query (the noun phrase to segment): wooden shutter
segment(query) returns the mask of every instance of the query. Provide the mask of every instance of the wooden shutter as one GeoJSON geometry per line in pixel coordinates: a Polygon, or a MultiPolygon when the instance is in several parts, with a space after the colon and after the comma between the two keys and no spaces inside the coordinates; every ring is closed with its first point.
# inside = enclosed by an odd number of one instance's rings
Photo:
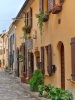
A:
{"type": "Polygon", "coordinates": [[[25,71],[27,77],[27,53],[26,42],[25,44],[25,71]]]}
{"type": "Polygon", "coordinates": [[[39,0],[39,11],[42,12],[44,11],[44,0],[39,0]]]}
{"type": "Polygon", "coordinates": [[[55,3],[55,0],[48,0],[48,12],[51,12],[52,8],[55,3]]]}
{"type": "Polygon", "coordinates": [[[75,82],[75,37],[71,39],[71,54],[72,66],[72,80],[74,80],[75,82]]]}
{"type": "Polygon", "coordinates": [[[32,27],[32,8],[30,6],[30,27],[32,27]]]}
{"type": "Polygon", "coordinates": [[[50,77],[52,74],[52,49],[51,45],[52,44],[48,45],[48,73],[50,77]]]}
{"type": "Polygon", "coordinates": [[[41,71],[44,75],[45,72],[44,67],[44,47],[41,47],[41,71]]]}
{"type": "Polygon", "coordinates": [[[25,13],[25,25],[28,25],[28,13],[25,13]]]}
{"type": "Polygon", "coordinates": [[[22,46],[22,50],[23,62],[22,71],[25,72],[25,43],[23,43],[22,46]]]}

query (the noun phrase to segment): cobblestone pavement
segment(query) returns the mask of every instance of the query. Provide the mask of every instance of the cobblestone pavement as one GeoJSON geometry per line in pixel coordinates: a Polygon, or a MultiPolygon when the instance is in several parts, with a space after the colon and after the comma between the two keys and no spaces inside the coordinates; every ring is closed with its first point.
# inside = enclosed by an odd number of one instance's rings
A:
{"type": "Polygon", "coordinates": [[[7,74],[0,69],[0,100],[41,100],[35,96],[35,94],[33,93],[30,93],[27,87],[28,86],[20,82],[20,79],[11,74],[9,74],[11,75],[7,74]],[[33,96],[32,94],[33,94],[34,94],[33,96]]]}

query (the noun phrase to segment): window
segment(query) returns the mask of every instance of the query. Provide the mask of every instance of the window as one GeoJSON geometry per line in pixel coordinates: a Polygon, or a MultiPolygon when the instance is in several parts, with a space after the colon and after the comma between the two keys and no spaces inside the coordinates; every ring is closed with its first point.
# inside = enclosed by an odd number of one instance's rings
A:
{"type": "Polygon", "coordinates": [[[51,12],[52,8],[55,3],[55,0],[48,0],[48,12],[51,12]]]}
{"type": "Polygon", "coordinates": [[[44,0],[39,0],[39,11],[42,12],[44,11],[44,0]]]}
{"type": "Polygon", "coordinates": [[[29,12],[25,13],[25,25],[32,27],[32,9],[31,6],[29,12]]]}

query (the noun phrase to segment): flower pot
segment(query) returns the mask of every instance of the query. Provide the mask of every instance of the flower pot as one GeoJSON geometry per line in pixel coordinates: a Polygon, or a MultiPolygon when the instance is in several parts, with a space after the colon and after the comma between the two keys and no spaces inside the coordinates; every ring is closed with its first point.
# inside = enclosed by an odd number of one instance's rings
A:
{"type": "Polygon", "coordinates": [[[25,82],[25,77],[23,75],[21,78],[21,82],[25,83],[26,81],[25,82]]]}
{"type": "Polygon", "coordinates": [[[27,78],[29,77],[25,78],[25,83],[28,84],[29,82],[29,78],[27,78]]]}
{"type": "Polygon", "coordinates": [[[30,27],[28,30],[27,28],[27,33],[30,33],[31,31],[30,27]]]}
{"type": "Polygon", "coordinates": [[[62,6],[60,5],[55,5],[52,10],[52,14],[56,14],[60,12],[61,12],[62,8],[62,6]]]}
{"type": "Polygon", "coordinates": [[[44,22],[48,21],[49,17],[49,15],[46,15],[43,20],[43,22],[44,22]]]}

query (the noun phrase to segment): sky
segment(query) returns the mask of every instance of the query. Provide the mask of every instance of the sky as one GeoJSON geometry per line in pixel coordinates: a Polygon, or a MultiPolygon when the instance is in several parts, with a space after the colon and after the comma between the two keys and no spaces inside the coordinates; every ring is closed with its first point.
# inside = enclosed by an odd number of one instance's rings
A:
{"type": "Polygon", "coordinates": [[[0,35],[4,29],[5,30],[8,31],[9,27],[11,24],[13,20],[11,19],[14,18],[15,18],[20,10],[22,6],[25,1],[26,0],[0,0],[0,35]]]}

